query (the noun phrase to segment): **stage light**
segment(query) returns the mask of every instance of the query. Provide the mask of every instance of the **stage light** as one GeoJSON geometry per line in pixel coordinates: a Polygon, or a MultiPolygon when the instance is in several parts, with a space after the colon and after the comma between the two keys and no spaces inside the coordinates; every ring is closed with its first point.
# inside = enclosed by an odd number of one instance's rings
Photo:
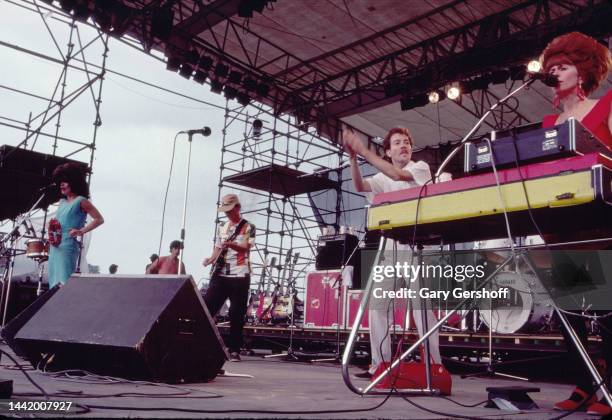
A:
{"type": "Polygon", "coordinates": [[[434,104],[435,104],[445,99],[446,99],[446,94],[443,90],[439,89],[429,92],[427,96],[429,103],[434,104]]]}
{"type": "Polygon", "coordinates": [[[90,16],[92,12],[90,9],[90,2],[86,0],[84,1],[78,1],[75,5],[73,11],[73,15],[74,19],[81,21],[86,22],[90,16]]]}
{"type": "Polygon", "coordinates": [[[207,56],[202,56],[199,61],[199,68],[205,71],[209,71],[212,67],[213,63],[213,59],[211,57],[207,56]]]}
{"type": "Polygon", "coordinates": [[[227,99],[232,100],[236,98],[237,93],[237,89],[236,89],[233,87],[229,86],[225,86],[224,89],[224,95],[227,99]]]}
{"type": "Polygon", "coordinates": [[[181,62],[180,61],[177,57],[168,57],[166,65],[167,70],[175,72],[179,70],[181,62]]]}
{"type": "Polygon", "coordinates": [[[256,90],[256,94],[260,97],[267,97],[269,93],[270,89],[270,86],[264,83],[259,83],[257,86],[256,90]]]}
{"type": "Polygon", "coordinates": [[[400,94],[401,92],[401,82],[397,80],[393,79],[395,80],[391,80],[384,85],[384,93],[386,98],[391,98],[396,96],[400,94]]]}
{"type": "Polygon", "coordinates": [[[194,81],[200,84],[202,84],[206,81],[207,75],[206,73],[200,70],[199,70],[195,72],[195,74],[193,78],[194,81]]]}
{"type": "Polygon", "coordinates": [[[179,71],[179,74],[183,77],[187,79],[190,79],[192,75],[194,70],[192,66],[186,63],[183,63],[179,71]]]}
{"type": "Polygon", "coordinates": [[[243,79],[243,85],[247,91],[255,91],[257,88],[257,81],[254,79],[250,77],[247,77],[243,79]]]}
{"type": "Polygon", "coordinates": [[[237,99],[238,103],[244,106],[248,105],[249,104],[251,99],[248,94],[240,92],[240,93],[237,94],[237,99]]]}
{"type": "Polygon", "coordinates": [[[263,127],[263,123],[260,119],[256,119],[253,121],[252,128],[252,134],[254,138],[259,139],[261,135],[261,132],[263,127]]]}
{"type": "Polygon", "coordinates": [[[538,72],[543,68],[538,60],[533,60],[529,62],[527,66],[527,71],[531,73],[535,73],[538,72]]]}
{"type": "Polygon", "coordinates": [[[210,90],[212,91],[211,92],[219,94],[222,92],[223,88],[223,83],[215,79],[210,81],[211,85],[210,90]]]}
{"type": "Polygon", "coordinates": [[[214,70],[214,74],[219,77],[223,78],[223,77],[227,76],[227,75],[229,71],[229,66],[226,65],[222,63],[217,63],[214,70]]]}
{"type": "Polygon", "coordinates": [[[461,93],[460,89],[456,86],[453,86],[448,89],[446,94],[449,99],[454,100],[458,99],[461,93]]]}
{"type": "Polygon", "coordinates": [[[240,83],[242,79],[242,73],[241,73],[238,71],[234,70],[230,72],[228,77],[228,81],[235,84],[240,84],[240,83]]]}

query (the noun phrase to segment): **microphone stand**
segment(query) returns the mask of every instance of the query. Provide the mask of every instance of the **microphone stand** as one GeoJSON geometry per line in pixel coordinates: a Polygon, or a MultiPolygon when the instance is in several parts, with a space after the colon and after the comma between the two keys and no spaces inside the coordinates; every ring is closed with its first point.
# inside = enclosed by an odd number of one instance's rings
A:
{"type": "Polygon", "coordinates": [[[186,177],[185,184],[184,197],[184,201],[182,219],[182,225],[180,237],[181,239],[181,248],[179,252],[179,257],[177,273],[179,276],[181,273],[182,264],[183,258],[183,253],[185,238],[186,215],[187,207],[188,192],[190,169],[192,146],[192,138],[194,133],[188,130],[188,145],[189,143],[186,177]]]}
{"type": "Polygon", "coordinates": [[[20,236],[19,229],[23,222],[31,218],[32,211],[36,208],[46,195],[46,189],[43,192],[34,204],[21,219],[18,223],[16,222],[12,231],[4,237],[11,240],[12,240],[10,247],[5,247],[10,250],[10,255],[7,264],[8,269],[4,276],[2,283],[2,293],[0,297],[0,302],[3,306],[1,327],[5,326],[12,279],[14,265],[14,261],[16,254],[16,246],[17,238],[20,236]]]}

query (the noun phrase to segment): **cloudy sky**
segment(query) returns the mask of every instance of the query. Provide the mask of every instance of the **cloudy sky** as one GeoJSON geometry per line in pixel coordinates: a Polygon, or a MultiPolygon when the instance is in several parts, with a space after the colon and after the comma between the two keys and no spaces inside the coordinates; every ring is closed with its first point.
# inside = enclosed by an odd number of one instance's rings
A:
{"type": "MultiPolygon", "coordinates": [[[[207,85],[201,86],[166,70],[164,64],[117,41],[111,40],[107,68],[197,99],[193,100],[138,83],[112,73],[107,73],[103,88],[101,110],[102,125],[98,131],[92,182],[92,200],[104,216],[106,223],[95,231],[89,253],[89,262],[100,266],[102,272],[106,272],[110,263],[118,264],[120,273],[142,273],[151,253],[157,252],[160,235],[163,197],[168,177],[173,140],[176,133],[181,130],[211,126],[211,137],[194,137],[192,155],[187,221],[185,260],[188,270],[198,281],[209,271],[200,266],[203,257],[209,255],[213,235],[222,132],[225,100],[222,96],[211,93],[207,85]]],[[[61,65],[11,48],[8,44],[54,58],[66,53],[69,33],[67,25],[57,22],[52,15],[40,16],[15,4],[3,1],[0,8],[0,123],[20,126],[46,109],[46,101],[15,93],[9,89],[19,89],[47,98],[51,97],[61,74],[61,65]],[[45,26],[45,22],[50,26],[55,41],[45,26]]],[[[166,253],[169,241],[179,238],[181,221],[188,147],[186,138],[182,136],[178,140],[169,193],[162,253],[166,253]]],[[[74,101],[61,116],[60,136],[90,142],[93,135],[94,110],[92,94],[87,92],[74,101]]],[[[17,145],[24,139],[26,132],[0,125],[1,144],[17,145]]],[[[66,92],[72,92],[86,81],[82,72],[74,70],[68,73],[66,92]]],[[[85,51],[88,61],[100,64],[102,56],[101,42],[96,42],[85,51]]],[[[50,153],[53,139],[40,136],[34,150],[50,153]]],[[[80,26],[81,41],[84,45],[96,36],[96,31],[80,26]]],[[[67,144],[60,144],[59,155],[70,153],[76,146],[67,144]]],[[[238,126],[230,127],[228,135],[237,138],[242,134],[238,126]]],[[[80,160],[89,161],[89,150],[74,156],[80,160]]],[[[54,123],[43,128],[45,132],[54,133],[54,123]]],[[[31,125],[36,128],[40,123],[39,119],[31,125]]]]}

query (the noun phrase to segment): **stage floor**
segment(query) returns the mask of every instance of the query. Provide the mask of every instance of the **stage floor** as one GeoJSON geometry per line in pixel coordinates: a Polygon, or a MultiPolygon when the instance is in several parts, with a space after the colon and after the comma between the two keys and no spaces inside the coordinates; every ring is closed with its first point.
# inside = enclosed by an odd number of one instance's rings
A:
{"type": "MultiPolygon", "coordinates": [[[[552,411],[552,404],[561,397],[569,396],[572,386],[547,383],[526,383],[497,379],[463,379],[453,375],[453,400],[468,405],[486,400],[486,386],[525,385],[539,387],[542,392],[530,394],[541,409],[519,413],[479,407],[473,408],[462,407],[440,397],[410,397],[415,403],[448,415],[429,413],[413,406],[399,396],[393,396],[380,407],[367,412],[385,399],[381,396],[361,397],[349,391],[342,380],[339,366],[325,363],[316,364],[285,361],[255,357],[244,357],[242,362],[225,364],[226,373],[248,375],[253,377],[220,376],[210,383],[180,385],[176,388],[160,384],[153,385],[103,380],[99,377],[69,377],[32,370],[27,363],[22,361],[32,379],[50,394],[62,392],[65,396],[52,396],[53,401],[69,401],[89,407],[90,411],[79,416],[86,417],[136,417],[151,418],[196,417],[329,418],[438,418],[458,416],[493,418],[552,418],[562,413],[552,411]],[[332,412],[335,410],[361,410],[352,412],[332,412]],[[228,410],[246,410],[241,412],[232,412],[228,410]],[[320,413],[311,411],[331,411],[320,413]],[[118,407],[113,409],[103,407],[118,407]]],[[[40,393],[4,354],[0,370],[0,379],[14,380],[14,399],[43,401],[44,397],[22,396],[18,394],[40,393]]],[[[583,412],[566,417],[579,419],[587,417],[583,412]]],[[[26,416],[35,413],[17,412],[3,414],[26,416]]],[[[5,344],[1,349],[13,354],[5,344]]],[[[352,373],[362,372],[356,366],[352,373]]],[[[35,416],[46,417],[38,411],[35,416]]],[[[366,382],[357,380],[362,387],[366,382]]]]}

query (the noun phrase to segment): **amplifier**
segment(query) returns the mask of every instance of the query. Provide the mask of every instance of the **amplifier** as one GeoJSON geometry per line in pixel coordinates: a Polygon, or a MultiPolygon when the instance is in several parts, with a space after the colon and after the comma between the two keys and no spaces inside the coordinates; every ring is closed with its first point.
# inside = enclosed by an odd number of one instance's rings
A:
{"type": "Polygon", "coordinates": [[[345,265],[350,265],[354,266],[358,259],[358,253],[354,251],[357,246],[359,241],[356,235],[348,234],[339,234],[337,235],[323,235],[319,237],[317,247],[317,253],[315,261],[316,270],[321,270],[338,269],[345,265]]]}
{"type": "MultiPolygon", "coordinates": [[[[572,117],[563,123],[553,127],[545,128],[537,128],[535,124],[516,128],[513,132],[508,130],[496,133],[497,139],[491,141],[491,145],[496,168],[505,168],[520,165],[591,153],[601,153],[608,156],[612,156],[612,151],[599,141],[585,128],[572,117]]],[[[491,150],[488,141],[482,140],[466,144],[464,163],[464,173],[474,173],[492,170],[491,150]]]]}

